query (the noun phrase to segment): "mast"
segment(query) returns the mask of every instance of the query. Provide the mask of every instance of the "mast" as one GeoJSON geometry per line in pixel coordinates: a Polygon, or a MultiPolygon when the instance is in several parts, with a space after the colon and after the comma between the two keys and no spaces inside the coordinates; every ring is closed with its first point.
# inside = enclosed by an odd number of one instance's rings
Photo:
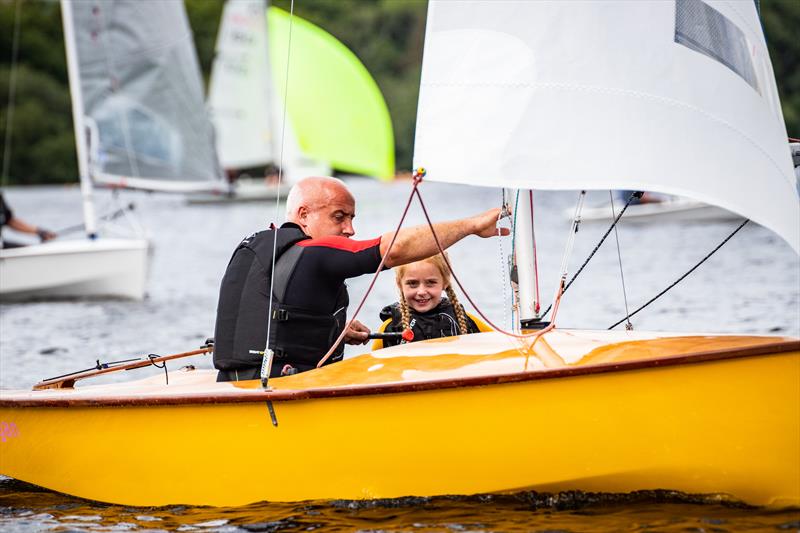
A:
{"type": "Polygon", "coordinates": [[[518,279],[519,295],[519,316],[520,324],[523,329],[538,329],[547,324],[541,322],[536,280],[537,276],[535,260],[533,226],[532,191],[524,189],[518,189],[515,209],[514,240],[514,249],[518,279]]]}
{"type": "Polygon", "coordinates": [[[93,188],[89,168],[87,132],[84,121],[84,112],[77,53],[75,44],[76,38],[74,30],[72,6],[71,0],[60,0],[69,80],[73,114],[73,121],[79,171],[85,228],[88,238],[93,239],[97,238],[96,219],[93,201],[93,188]]]}

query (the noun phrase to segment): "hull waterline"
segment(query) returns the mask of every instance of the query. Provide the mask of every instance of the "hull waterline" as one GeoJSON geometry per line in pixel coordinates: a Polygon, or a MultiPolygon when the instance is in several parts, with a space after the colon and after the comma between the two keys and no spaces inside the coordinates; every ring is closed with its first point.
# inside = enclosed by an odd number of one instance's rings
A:
{"type": "Polygon", "coordinates": [[[444,354],[411,358],[395,348],[358,357],[313,372],[274,380],[274,391],[260,391],[256,382],[215,384],[213,371],[171,372],[169,387],[158,377],[118,386],[82,387],[75,389],[0,396],[0,416],[4,429],[0,467],[2,474],[76,496],[127,505],[192,504],[230,506],[265,500],[352,499],[485,493],[524,490],[551,491],[572,489],[611,492],[657,489],[719,494],[758,505],[799,505],[800,496],[800,343],[766,344],[760,343],[731,357],[612,360],[613,344],[591,350],[587,366],[554,367],[541,352],[529,371],[489,375],[475,367],[510,363],[509,357],[448,355],[458,343],[443,344],[444,354]],[[448,379],[456,358],[472,358],[458,368],[471,377],[448,379]],[[347,375],[361,375],[361,384],[334,385],[347,375]],[[266,402],[271,400],[279,424],[272,425],[266,402]],[[264,468],[242,468],[251,462],[264,468]]]}

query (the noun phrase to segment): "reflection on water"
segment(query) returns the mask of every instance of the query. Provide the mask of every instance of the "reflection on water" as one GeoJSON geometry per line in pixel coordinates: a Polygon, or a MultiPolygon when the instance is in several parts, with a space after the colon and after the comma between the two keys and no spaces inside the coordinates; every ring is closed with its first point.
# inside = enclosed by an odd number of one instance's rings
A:
{"type": "Polygon", "coordinates": [[[533,531],[564,532],[617,531],[699,532],[772,531],[800,531],[800,510],[767,510],[728,503],[716,498],[701,498],[668,491],[646,491],[623,495],[570,492],[551,494],[524,492],[508,495],[485,495],[464,497],[402,498],[389,500],[304,502],[287,504],[261,503],[235,508],[220,508],[175,506],[151,508],[137,508],[100,504],[41,490],[33,486],[6,478],[0,481],[0,530],[12,532],[43,531],[202,531],[251,532],[332,530],[351,531],[533,531]]]}
{"type": "MultiPolygon", "coordinates": [[[[89,503],[5,479],[0,482],[0,531],[60,530],[83,531],[165,530],[258,531],[333,529],[347,530],[552,531],[800,531],[798,511],[775,512],[696,500],[671,493],[646,493],[623,497],[601,497],[580,493],[393,500],[374,502],[319,502],[296,504],[259,504],[233,509],[192,507],[134,508],[89,503]]],[[[195,349],[212,334],[219,281],[234,248],[242,237],[282,218],[273,203],[220,206],[187,206],[181,197],[138,194],[125,195],[124,202],[135,200],[140,220],[148,230],[154,247],[147,298],[142,302],[110,301],[44,302],[0,305],[0,389],[27,388],[40,379],[92,366],[96,360],[113,361],[152,353],[169,354],[195,349]]],[[[800,261],[787,245],[765,229],[750,223],[694,274],[633,320],[636,330],[800,335],[800,261]]],[[[630,309],[636,308],[689,269],[733,230],[732,223],[626,225],[624,220],[618,231],[630,309]]],[[[558,326],[602,330],[625,315],[616,245],[609,239],[563,299],[558,326]]],[[[503,284],[502,255],[511,249],[510,240],[468,238],[451,249],[452,263],[471,295],[492,320],[508,326],[510,292],[503,284]]],[[[569,225],[562,212],[574,204],[577,193],[537,193],[537,240],[542,295],[553,295],[569,225]]],[[[45,187],[6,190],[5,198],[20,217],[54,230],[80,222],[80,194],[77,188],[45,187]]],[[[393,229],[409,194],[409,183],[384,184],[359,179],[350,183],[357,199],[356,237],[370,238],[393,229]]],[[[500,191],[424,183],[421,190],[434,220],[450,220],[499,205],[500,191]]],[[[379,309],[397,299],[392,273],[383,273],[359,320],[377,327],[379,309]]],[[[572,273],[587,257],[608,225],[582,225],[569,266],[572,273]]],[[[367,288],[368,276],[349,282],[353,308],[367,288]]],[[[134,378],[162,371],[152,368],[112,375],[102,381],[134,378]]],[[[98,214],[114,211],[105,192],[98,192],[98,214]]],[[[412,208],[408,225],[425,221],[418,207],[412,208]]],[[[589,194],[588,205],[605,202],[608,194],[589,194]]],[[[200,368],[210,368],[209,357],[195,357],[192,362],[200,368]]],[[[348,347],[347,358],[368,348],[348,347]]]]}

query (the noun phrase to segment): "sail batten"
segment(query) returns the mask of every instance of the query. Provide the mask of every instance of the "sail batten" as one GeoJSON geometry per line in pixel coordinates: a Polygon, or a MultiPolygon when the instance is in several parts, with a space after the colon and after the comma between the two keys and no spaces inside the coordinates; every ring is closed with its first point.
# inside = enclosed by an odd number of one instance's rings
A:
{"type": "Polygon", "coordinates": [[[178,0],[151,0],[144,2],[129,0],[90,0],[73,3],[70,11],[75,27],[75,45],[84,112],[90,132],[91,174],[95,182],[122,187],[184,192],[219,189],[222,179],[213,144],[213,133],[205,110],[200,70],[188,21],[182,2],[178,0]]]}
{"type": "Polygon", "coordinates": [[[551,189],[626,189],[649,190],[686,196],[732,210],[774,230],[800,251],[800,203],[773,73],[754,5],[696,0],[669,2],[583,2],[431,1],[429,9],[415,147],[415,166],[425,166],[428,179],[477,185],[551,189]]]}

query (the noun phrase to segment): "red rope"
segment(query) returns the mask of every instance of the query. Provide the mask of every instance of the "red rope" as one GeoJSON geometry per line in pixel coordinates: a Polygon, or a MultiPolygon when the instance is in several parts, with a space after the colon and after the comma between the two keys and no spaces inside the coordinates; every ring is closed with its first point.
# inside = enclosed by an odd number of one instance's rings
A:
{"type": "Polygon", "coordinates": [[[424,173],[424,169],[419,169],[414,171],[413,182],[413,186],[403,213],[388,247],[372,279],[368,288],[351,319],[347,323],[345,327],[337,339],[322,359],[317,363],[317,368],[321,367],[329,358],[343,340],[347,332],[358,315],[361,310],[377,279],[384,266],[386,259],[395,243],[397,237],[409,210],[414,194],[422,180],[424,173]]]}
{"type": "Polygon", "coordinates": [[[800,139],[797,139],[789,137],[788,140],[791,142],[800,142],[800,139]]]}
{"type": "Polygon", "coordinates": [[[555,328],[555,320],[561,297],[563,293],[564,280],[561,281],[553,308],[551,323],[543,329],[531,334],[518,334],[504,330],[492,322],[479,308],[466,290],[453,269],[436,233],[424,202],[419,192],[418,187],[425,173],[424,169],[418,169],[414,171],[413,186],[403,213],[388,247],[374,275],[366,292],[360,302],[354,314],[329,350],[317,364],[317,368],[321,367],[330,357],[341,342],[352,324],[360,312],[367,298],[373,289],[376,281],[395,242],[410,207],[412,199],[416,195],[426,219],[437,247],[457,284],[469,302],[483,320],[496,331],[507,336],[522,339],[533,339],[532,346],[539,337],[555,328]]]}
{"type": "Polygon", "coordinates": [[[540,310],[540,294],[539,287],[538,264],[538,258],[535,233],[534,220],[534,209],[533,192],[531,189],[529,193],[531,220],[532,243],[533,251],[534,267],[535,287],[536,301],[534,311],[538,317],[540,310]]]}
{"type": "Polygon", "coordinates": [[[475,303],[464,287],[451,265],[441,245],[419,191],[415,188],[412,194],[416,194],[437,246],[445,261],[455,281],[469,302],[483,320],[495,330],[505,335],[516,338],[525,339],[533,338],[535,340],[544,333],[555,327],[555,314],[562,291],[559,291],[554,307],[554,313],[551,319],[551,324],[544,329],[531,334],[518,334],[504,330],[492,322],[481,310],[475,303]]]}

